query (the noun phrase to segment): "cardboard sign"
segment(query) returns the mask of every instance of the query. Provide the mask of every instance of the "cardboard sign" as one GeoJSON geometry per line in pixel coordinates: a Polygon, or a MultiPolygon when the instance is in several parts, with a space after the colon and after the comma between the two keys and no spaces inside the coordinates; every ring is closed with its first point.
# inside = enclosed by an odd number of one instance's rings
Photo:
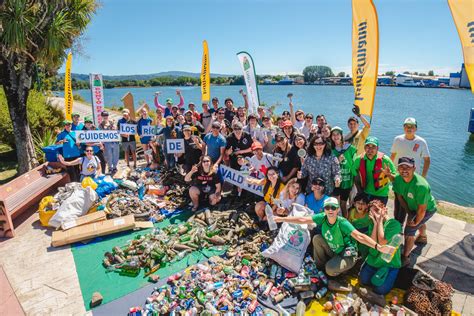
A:
{"type": "Polygon", "coordinates": [[[169,154],[185,153],[184,144],[184,139],[168,139],[166,140],[167,152],[169,154]]]}
{"type": "Polygon", "coordinates": [[[135,124],[120,124],[120,134],[124,134],[131,135],[137,134],[137,125],[135,124]]]}
{"type": "Polygon", "coordinates": [[[141,137],[146,136],[156,136],[161,129],[161,127],[153,125],[146,125],[141,127],[141,137]]]}
{"type": "Polygon", "coordinates": [[[119,132],[115,130],[75,130],[77,142],[81,143],[110,142],[120,142],[120,137],[119,132]]]}
{"type": "Polygon", "coordinates": [[[223,180],[243,189],[255,194],[263,197],[263,186],[250,184],[245,180],[249,177],[242,172],[228,167],[221,164],[219,167],[220,174],[222,175],[223,180]]]}

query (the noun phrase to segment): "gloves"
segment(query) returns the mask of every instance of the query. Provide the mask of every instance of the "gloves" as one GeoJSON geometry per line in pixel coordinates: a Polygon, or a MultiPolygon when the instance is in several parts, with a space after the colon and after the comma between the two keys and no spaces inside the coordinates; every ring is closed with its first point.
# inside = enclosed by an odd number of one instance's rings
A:
{"type": "Polygon", "coordinates": [[[354,104],[354,106],[352,110],[352,111],[355,115],[359,117],[360,115],[360,109],[358,105],[354,104]]]}

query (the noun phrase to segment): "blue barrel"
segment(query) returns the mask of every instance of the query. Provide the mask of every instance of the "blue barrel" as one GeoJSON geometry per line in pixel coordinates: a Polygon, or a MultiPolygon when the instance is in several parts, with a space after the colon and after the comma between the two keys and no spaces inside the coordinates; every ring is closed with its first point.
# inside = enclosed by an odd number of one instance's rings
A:
{"type": "Polygon", "coordinates": [[[46,160],[49,162],[58,162],[57,156],[58,154],[62,154],[62,149],[63,145],[62,144],[60,145],[52,145],[42,148],[42,149],[45,154],[46,160]]]}
{"type": "Polygon", "coordinates": [[[469,132],[474,134],[474,108],[471,108],[469,124],[468,129],[469,132]]]}

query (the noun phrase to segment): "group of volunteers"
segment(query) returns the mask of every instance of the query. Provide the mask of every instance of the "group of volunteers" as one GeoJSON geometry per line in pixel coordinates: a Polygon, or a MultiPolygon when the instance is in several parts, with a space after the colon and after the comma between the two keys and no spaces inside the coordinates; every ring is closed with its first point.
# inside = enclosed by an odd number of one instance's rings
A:
{"type": "MultiPolygon", "coordinates": [[[[57,142],[63,145],[63,155],[58,158],[66,165],[73,181],[80,181],[82,177],[99,175],[107,169],[110,174],[116,172],[119,154],[119,142],[78,144],[73,131],[83,129],[120,129],[120,124],[137,124],[137,131],[148,167],[178,168],[191,186],[189,190],[193,212],[206,203],[214,205],[220,202],[225,188],[230,195],[255,197],[255,214],[264,224],[267,205],[272,208],[276,223],[315,224],[312,234],[314,258],[318,267],[325,270],[329,276],[337,276],[353,268],[360,257],[363,262],[359,275],[361,283],[371,285],[377,294],[386,294],[393,288],[400,267],[410,264],[409,257],[415,243],[427,243],[426,223],[436,211],[436,204],[426,178],[430,164],[430,156],[426,141],[417,134],[417,120],[407,117],[403,123],[404,133],[394,139],[389,156],[379,151],[379,140],[371,134],[369,121],[361,115],[357,106],[353,108],[354,115],[347,119],[347,132],[340,126],[330,125],[323,114],[315,116],[294,108],[291,96],[288,109],[277,116],[264,107],[259,107],[256,113],[248,113],[247,95],[241,90],[244,105],[237,108],[231,98],[225,99],[222,107],[218,98],[213,98],[211,103],[203,102],[200,112],[192,101],[185,110],[184,99],[178,89],[179,104],[174,104],[170,97],[163,106],[159,101],[159,93],[155,94],[156,117],[152,120],[145,109],[141,109],[139,121],[132,120],[128,110],[123,110],[123,117],[117,123],[109,121],[107,112],[102,112],[102,123],[96,128],[89,117],[84,117],[84,123],[79,123],[80,116],[73,113],[73,121],[64,121],[64,130],[57,136],[57,142]],[[249,184],[261,187],[263,198],[222,181],[218,165],[224,165],[245,175],[249,184]],[[167,153],[166,142],[170,139],[184,139],[184,154],[167,153]],[[293,202],[306,206],[312,216],[302,217],[291,216],[293,202]],[[387,209],[390,187],[395,194],[395,218],[390,218],[387,209]],[[156,136],[141,136],[141,126],[155,125],[159,128],[156,136]],[[399,249],[397,240],[404,238],[404,247],[399,249]]],[[[123,134],[121,144],[127,165],[137,164],[135,135],[123,134]]]]}

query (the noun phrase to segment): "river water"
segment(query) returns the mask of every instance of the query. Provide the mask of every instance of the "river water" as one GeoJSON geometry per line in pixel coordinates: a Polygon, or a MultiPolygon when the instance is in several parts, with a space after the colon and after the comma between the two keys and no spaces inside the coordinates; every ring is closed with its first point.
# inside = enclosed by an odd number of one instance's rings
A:
{"type": "MultiPolygon", "coordinates": [[[[436,198],[467,206],[474,206],[474,139],[467,131],[470,109],[474,107],[474,96],[467,90],[389,87],[377,87],[377,91],[372,122],[371,134],[380,138],[380,149],[389,155],[392,142],[395,136],[403,133],[403,120],[410,115],[418,120],[418,135],[426,139],[432,158],[431,166],[427,177],[436,198]]],[[[276,112],[279,113],[288,108],[287,94],[292,91],[295,108],[316,114],[325,114],[329,124],[341,126],[347,132],[346,120],[351,114],[353,95],[353,86],[308,86],[299,85],[295,86],[259,86],[260,102],[264,102],[268,105],[278,104],[276,112]]],[[[171,97],[177,103],[176,87],[152,87],[148,88],[126,88],[104,89],[106,106],[122,105],[121,99],[128,91],[133,94],[136,108],[141,101],[147,102],[153,109],[153,95],[155,91],[162,91],[160,100],[163,104],[165,99],[171,97]]],[[[240,86],[211,86],[211,93],[222,101],[227,97],[231,97],[236,105],[242,105],[243,101],[239,93],[240,86]]],[[[200,107],[200,87],[179,87],[186,102],[193,101],[200,107]]],[[[90,90],[78,90],[73,93],[77,93],[90,103],[90,90]]]]}

